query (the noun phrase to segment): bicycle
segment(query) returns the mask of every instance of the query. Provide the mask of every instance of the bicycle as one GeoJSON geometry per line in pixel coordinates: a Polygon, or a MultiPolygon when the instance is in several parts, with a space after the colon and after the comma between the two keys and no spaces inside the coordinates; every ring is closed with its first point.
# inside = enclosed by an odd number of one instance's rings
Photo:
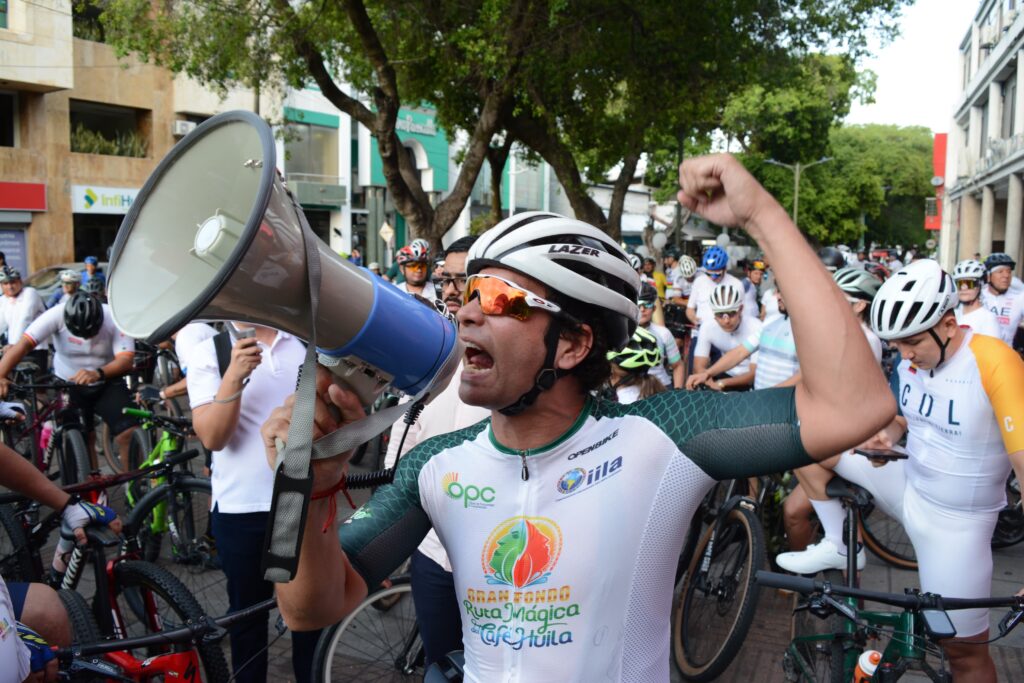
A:
{"type": "MultiPolygon", "coordinates": [[[[135,383],[127,379],[129,389],[139,410],[147,411],[154,414],[174,418],[183,418],[183,413],[175,398],[160,399],[158,389],[152,385],[135,383]]],[[[137,469],[141,463],[153,450],[155,426],[151,421],[132,431],[127,460],[128,470],[137,469]]],[[[97,442],[111,471],[121,473],[124,469],[109,426],[101,419],[97,425],[97,442]]]]}
{"type": "Polygon", "coordinates": [[[409,575],[403,574],[390,577],[389,585],[370,594],[342,621],[324,630],[314,652],[312,669],[314,682],[326,683],[345,681],[401,681],[422,680],[424,673],[424,652],[417,625],[409,575]]]}
{"type": "Polygon", "coordinates": [[[760,571],[755,580],[762,586],[792,591],[807,598],[794,611],[794,636],[784,655],[783,666],[788,680],[809,683],[845,683],[852,680],[858,657],[870,640],[889,638],[872,680],[882,683],[897,681],[909,670],[918,670],[937,683],[952,682],[939,642],[957,635],[945,610],[959,609],[1010,607],[1011,611],[1000,621],[997,640],[1007,635],[1024,617],[1024,597],[968,599],[949,598],[908,589],[904,595],[874,592],[801,577],[760,571]],[[860,599],[903,608],[900,612],[863,610],[857,606],[860,599]],[[927,660],[928,656],[938,657],[940,665],[936,669],[927,660]],[[817,627],[810,621],[812,616],[826,625],[817,627]],[[798,622],[797,615],[804,615],[798,622]]]}
{"type": "MultiPolygon", "coordinates": [[[[22,557],[20,563],[32,567],[32,574],[18,580],[43,581],[57,589],[76,591],[88,564],[92,565],[95,588],[90,610],[98,625],[98,632],[106,637],[123,638],[136,633],[155,633],[199,620],[205,615],[195,598],[179,580],[163,568],[119,552],[115,557],[108,559],[106,555],[109,548],[122,548],[122,539],[105,527],[86,527],[86,544],[74,546],[67,561],[67,569],[62,575],[51,569],[44,573],[41,551],[49,535],[61,524],[62,514],[58,511],[52,511],[33,526],[26,528],[29,515],[23,514],[23,544],[17,551],[22,557]]],[[[194,653],[210,681],[227,681],[228,669],[223,653],[215,644],[196,643],[194,653]]],[[[0,500],[6,504],[17,502],[23,505],[22,514],[38,506],[18,494],[1,494],[0,500]]],[[[116,477],[81,484],[77,490],[97,489],[109,485],[116,477]]],[[[187,652],[192,647],[178,648],[178,652],[187,652]]]]}

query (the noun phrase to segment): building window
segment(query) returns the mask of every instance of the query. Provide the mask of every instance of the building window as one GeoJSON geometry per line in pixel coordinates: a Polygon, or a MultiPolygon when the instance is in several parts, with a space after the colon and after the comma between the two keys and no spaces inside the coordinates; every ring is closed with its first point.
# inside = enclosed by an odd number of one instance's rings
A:
{"type": "Polygon", "coordinates": [[[146,157],[148,153],[148,143],[151,114],[147,111],[76,100],[70,100],[71,152],[132,157],[146,157]]]}
{"type": "Polygon", "coordinates": [[[936,198],[932,197],[927,197],[925,200],[925,216],[928,218],[933,218],[938,216],[938,203],[936,198]]]}
{"type": "Polygon", "coordinates": [[[16,143],[17,115],[17,96],[13,93],[0,92],[0,147],[14,147],[16,143]]]}
{"type": "Polygon", "coordinates": [[[0,28],[6,29],[8,26],[8,21],[7,17],[8,9],[8,0],[0,0],[0,28]]]}
{"type": "Polygon", "coordinates": [[[338,129],[324,126],[293,122],[288,124],[288,137],[285,144],[287,176],[292,177],[298,174],[308,176],[303,179],[315,182],[334,183],[338,182],[338,129]]]}

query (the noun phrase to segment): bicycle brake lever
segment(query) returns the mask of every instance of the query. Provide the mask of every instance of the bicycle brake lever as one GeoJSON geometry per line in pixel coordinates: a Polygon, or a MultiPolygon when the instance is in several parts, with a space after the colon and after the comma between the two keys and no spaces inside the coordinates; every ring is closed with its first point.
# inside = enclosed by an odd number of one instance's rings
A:
{"type": "Polygon", "coordinates": [[[1017,609],[1007,613],[999,623],[999,629],[1000,637],[1007,635],[1011,631],[1024,619],[1024,610],[1017,609]]]}
{"type": "Polygon", "coordinates": [[[840,613],[843,616],[852,622],[857,624],[857,616],[855,611],[847,604],[837,601],[831,595],[825,594],[822,597],[822,601],[826,604],[833,610],[840,613]]]}
{"type": "Polygon", "coordinates": [[[227,629],[218,625],[213,619],[204,614],[192,628],[194,634],[199,636],[193,640],[198,640],[205,644],[220,642],[227,634],[227,629]]]}

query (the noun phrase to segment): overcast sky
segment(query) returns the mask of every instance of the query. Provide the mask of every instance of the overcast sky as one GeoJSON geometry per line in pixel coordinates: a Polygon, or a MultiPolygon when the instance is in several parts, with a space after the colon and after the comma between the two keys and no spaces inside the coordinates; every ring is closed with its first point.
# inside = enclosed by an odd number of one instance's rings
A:
{"type": "Polygon", "coordinates": [[[862,66],[873,70],[878,76],[875,103],[865,106],[854,104],[846,123],[879,123],[928,126],[934,132],[948,132],[953,110],[960,95],[959,46],[980,4],[979,0],[917,0],[916,4],[903,12],[900,37],[886,47],[877,50],[875,58],[863,61],[862,66]]]}

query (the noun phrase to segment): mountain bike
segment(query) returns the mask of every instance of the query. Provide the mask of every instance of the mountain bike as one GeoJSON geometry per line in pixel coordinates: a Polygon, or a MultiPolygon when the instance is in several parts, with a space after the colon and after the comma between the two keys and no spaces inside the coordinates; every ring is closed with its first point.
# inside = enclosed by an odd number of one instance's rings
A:
{"type": "MultiPolygon", "coordinates": [[[[18,562],[31,568],[32,574],[17,579],[25,581],[44,581],[56,589],[76,591],[88,565],[92,565],[95,588],[89,608],[98,626],[98,632],[107,638],[124,638],[132,635],[153,634],[195,622],[203,617],[203,611],[193,596],[179,580],[163,568],[121,553],[122,539],[106,527],[89,526],[85,528],[87,543],[72,548],[64,574],[58,574],[52,567],[44,572],[41,550],[52,531],[60,526],[62,516],[59,511],[52,511],[33,526],[26,528],[28,516],[18,514],[30,510],[33,503],[16,494],[1,494],[0,498],[8,507],[13,504],[20,505],[12,515],[23,523],[20,547],[15,554],[23,558],[18,562]],[[118,554],[111,558],[106,557],[109,549],[115,549],[118,554]]],[[[227,681],[228,669],[223,653],[217,645],[199,642],[194,645],[187,643],[175,647],[175,652],[196,657],[208,681],[227,681]]],[[[109,485],[108,479],[82,484],[78,490],[109,485]]]]}
{"type": "Polygon", "coordinates": [[[794,621],[798,628],[784,655],[783,664],[787,680],[808,683],[846,683],[852,679],[859,655],[871,642],[886,641],[880,662],[871,680],[886,683],[899,680],[907,671],[916,670],[938,683],[950,683],[951,679],[939,642],[957,635],[945,610],[1007,607],[1011,609],[1000,622],[995,640],[1004,637],[1024,619],[1024,596],[974,599],[949,598],[908,589],[904,594],[879,593],[801,577],[760,571],[755,577],[759,585],[792,591],[804,597],[794,612],[794,621]],[[860,600],[901,607],[902,611],[869,611],[857,607],[860,600]],[[928,661],[929,657],[939,660],[937,668],[928,661]]]}

